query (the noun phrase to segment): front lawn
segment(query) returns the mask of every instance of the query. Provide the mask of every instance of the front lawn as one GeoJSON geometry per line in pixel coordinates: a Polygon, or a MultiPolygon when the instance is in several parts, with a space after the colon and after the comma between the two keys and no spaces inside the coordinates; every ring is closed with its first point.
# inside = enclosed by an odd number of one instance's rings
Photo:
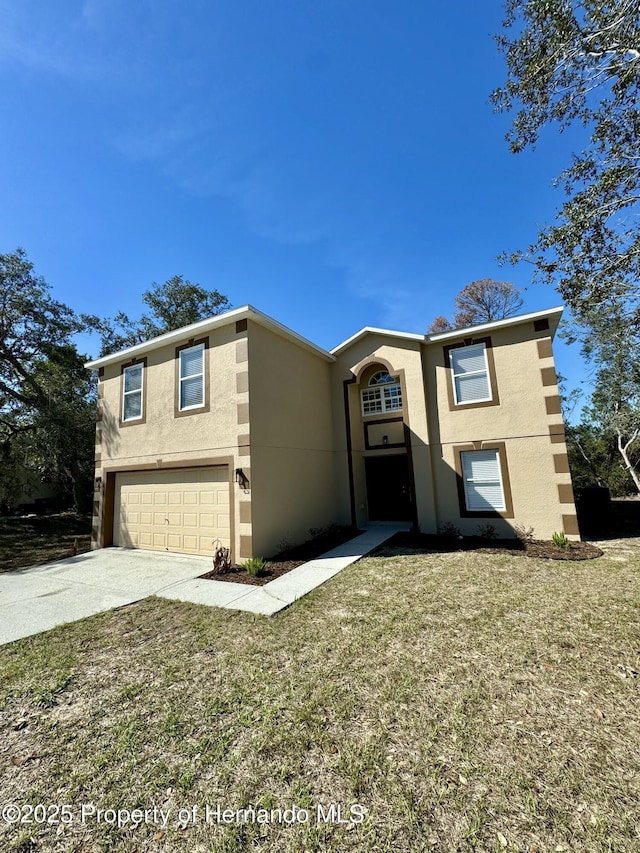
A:
{"type": "Polygon", "coordinates": [[[603,543],[605,557],[587,562],[560,562],[472,552],[375,556],[355,564],[276,617],[268,618],[153,599],[0,648],[0,783],[3,803],[68,805],[70,809],[46,812],[51,823],[0,824],[0,849],[10,851],[113,851],[301,853],[305,851],[521,851],[525,853],[629,853],[640,849],[639,607],[640,603],[640,539],[603,543]],[[114,826],[117,810],[139,810],[137,825],[114,826]],[[223,821],[224,809],[255,809],[223,821]]]}

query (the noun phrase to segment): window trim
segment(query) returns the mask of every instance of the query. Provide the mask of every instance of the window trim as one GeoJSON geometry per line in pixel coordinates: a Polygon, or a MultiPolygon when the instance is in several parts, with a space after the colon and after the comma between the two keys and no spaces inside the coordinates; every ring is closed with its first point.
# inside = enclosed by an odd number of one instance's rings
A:
{"type": "Polygon", "coordinates": [[[490,337],[466,338],[453,344],[448,345],[443,348],[446,372],[447,392],[450,411],[462,410],[499,405],[500,401],[498,390],[492,341],[490,337]],[[455,387],[454,369],[451,354],[451,350],[483,344],[487,374],[491,397],[485,400],[464,402],[458,402],[455,387]]]}
{"type": "Polygon", "coordinates": [[[455,348],[449,352],[452,374],[451,374],[454,397],[454,401],[457,406],[464,406],[473,405],[490,401],[493,397],[489,372],[486,343],[476,343],[468,346],[455,348]],[[486,379],[488,387],[488,396],[474,399],[466,401],[458,399],[458,391],[456,379],[460,377],[469,375],[478,376],[482,374],[486,379]],[[455,362],[455,353],[461,350],[469,350],[475,348],[481,348],[484,365],[484,370],[469,371],[456,373],[455,362]]]}
{"type": "MultiPolygon", "coordinates": [[[[121,365],[120,382],[120,405],[119,426],[124,427],[138,425],[146,422],[146,394],[147,382],[146,378],[147,364],[147,357],[135,358],[121,365]],[[142,383],[140,391],[141,395],[141,416],[134,418],[129,418],[125,420],[124,415],[125,383],[125,375],[126,371],[134,367],[142,367],[142,383]]],[[[125,392],[128,393],[139,393],[137,392],[125,392]]]]}
{"type": "Polygon", "coordinates": [[[181,417],[210,411],[208,372],[208,358],[209,338],[192,339],[175,349],[175,386],[174,409],[174,417],[181,417]],[[201,374],[193,374],[189,377],[182,377],[181,372],[181,366],[182,362],[181,353],[189,349],[193,349],[202,346],[202,369],[203,403],[181,408],[181,391],[182,381],[187,378],[192,378],[201,374]]]}
{"type": "Polygon", "coordinates": [[[461,518],[514,518],[513,499],[510,483],[505,442],[481,442],[477,441],[470,444],[454,446],[455,469],[460,513],[461,518]],[[479,511],[469,510],[467,506],[465,485],[462,461],[462,454],[467,452],[496,450],[497,451],[505,509],[501,510],[489,510],[479,511]]]}

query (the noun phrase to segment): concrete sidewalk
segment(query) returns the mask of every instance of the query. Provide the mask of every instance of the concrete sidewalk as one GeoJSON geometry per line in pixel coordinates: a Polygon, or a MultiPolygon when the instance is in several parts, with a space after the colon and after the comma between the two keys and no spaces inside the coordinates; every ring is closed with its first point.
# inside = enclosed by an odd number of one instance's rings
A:
{"type": "Polygon", "coordinates": [[[361,535],[315,559],[260,587],[221,581],[214,581],[198,578],[181,581],[158,593],[160,597],[264,615],[272,615],[282,610],[350,565],[377,548],[398,531],[410,529],[410,525],[402,523],[373,524],[361,535]]]}
{"type": "Polygon", "coordinates": [[[406,524],[376,524],[354,539],[272,581],[261,587],[221,581],[204,580],[198,577],[211,569],[211,558],[154,551],[117,548],[100,549],[34,568],[0,575],[0,645],[102,612],[136,602],[152,595],[170,599],[266,615],[277,613],[377,547],[399,530],[408,529],[406,524]]]}

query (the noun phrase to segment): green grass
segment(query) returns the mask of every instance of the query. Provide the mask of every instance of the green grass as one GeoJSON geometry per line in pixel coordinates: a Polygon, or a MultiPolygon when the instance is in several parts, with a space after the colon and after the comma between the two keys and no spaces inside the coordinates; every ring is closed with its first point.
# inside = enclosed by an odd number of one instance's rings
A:
{"type": "Polygon", "coordinates": [[[273,619],[153,599],[0,648],[0,785],[5,803],[71,803],[76,817],[70,826],[0,826],[0,849],[10,851],[189,851],[296,853],[300,851],[574,851],[630,853],[639,849],[639,765],[640,541],[604,543],[605,557],[579,564],[475,553],[384,555],[362,560],[273,619]],[[171,811],[166,828],[149,823],[123,829],[77,817],[83,802],[102,808],[160,808],[171,811]],[[223,809],[309,809],[309,823],[204,823],[206,804],[223,809]],[[365,807],[363,823],[317,823],[316,807],[340,804],[344,820],[352,803],[365,807]],[[178,822],[179,810],[197,806],[196,821],[178,822]]]}
{"type": "Polygon", "coordinates": [[[0,518],[0,574],[68,557],[77,542],[77,553],[90,550],[91,520],[90,516],[79,516],[72,513],[62,513],[50,516],[34,516],[22,518],[0,518]]]}

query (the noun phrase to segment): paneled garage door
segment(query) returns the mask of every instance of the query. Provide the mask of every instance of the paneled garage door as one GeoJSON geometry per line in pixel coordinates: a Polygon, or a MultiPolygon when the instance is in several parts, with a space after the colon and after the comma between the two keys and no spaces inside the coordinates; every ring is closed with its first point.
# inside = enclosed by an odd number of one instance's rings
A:
{"type": "Polygon", "coordinates": [[[214,543],[230,547],[229,473],[227,465],[217,467],[117,473],[115,483],[114,528],[114,545],[137,548],[193,554],[213,555],[214,543]]]}

